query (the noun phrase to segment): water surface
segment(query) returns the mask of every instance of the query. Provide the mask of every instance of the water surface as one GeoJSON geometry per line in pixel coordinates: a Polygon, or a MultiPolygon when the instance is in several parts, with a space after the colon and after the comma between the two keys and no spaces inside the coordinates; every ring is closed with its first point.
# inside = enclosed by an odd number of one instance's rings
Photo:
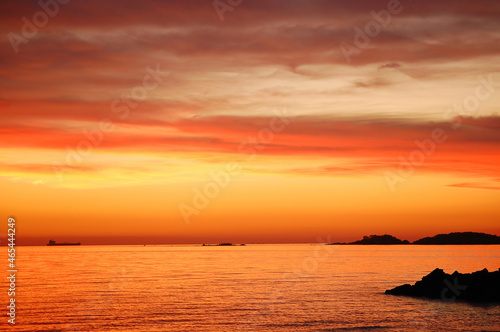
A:
{"type": "Polygon", "coordinates": [[[16,330],[25,331],[355,331],[500,331],[500,306],[475,306],[463,303],[450,303],[385,295],[384,290],[405,283],[413,283],[437,267],[443,268],[446,272],[471,272],[487,267],[490,271],[500,268],[500,246],[332,246],[299,244],[301,245],[249,245],[242,247],[157,246],[18,247],[17,261],[18,273],[16,299],[18,306],[16,330]]]}

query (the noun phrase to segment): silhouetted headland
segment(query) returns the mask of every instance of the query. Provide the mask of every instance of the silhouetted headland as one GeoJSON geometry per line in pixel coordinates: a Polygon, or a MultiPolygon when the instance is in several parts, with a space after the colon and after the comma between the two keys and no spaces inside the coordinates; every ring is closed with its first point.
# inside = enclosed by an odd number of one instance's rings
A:
{"type": "Polygon", "coordinates": [[[456,271],[451,275],[444,272],[442,269],[437,268],[414,285],[406,284],[402,285],[390,290],[386,290],[385,294],[415,297],[422,297],[432,299],[439,299],[446,302],[463,301],[473,303],[479,303],[500,304],[500,268],[498,271],[490,272],[486,269],[472,273],[462,274],[456,271]]]}
{"type": "Polygon", "coordinates": [[[447,234],[439,234],[433,237],[426,237],[413,242],[413,244],[500,244],[500,237],[495,235],[488,234],[475,232],[454,232],[447,234]]]}
{"type": "Polygon", "coordinates": [[[474,232],[454,232],[447,234],[439,234],[432,237],[426,237],[415,241],[411,243],[406,240],[401,240],[391,235],[376,235],[364,236],[362,240],[348,243],[328,243],[328,245],[386,245],[397,244],[442,245],[473,245],[496,244],[500,244],[500,237],[498,236],[484,233],[474,232]]]}

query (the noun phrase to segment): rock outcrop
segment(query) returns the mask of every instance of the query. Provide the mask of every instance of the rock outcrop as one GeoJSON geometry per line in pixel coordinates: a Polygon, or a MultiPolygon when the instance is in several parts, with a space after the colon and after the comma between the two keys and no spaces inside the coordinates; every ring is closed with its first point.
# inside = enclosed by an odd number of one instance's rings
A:
{"type": "Polygon", "coordinates": [[[471,273],[463,274],[456,271],[452,274],[447,274],[441,269],[437,268],[414,285],[406,284],[384,292],[387,294],[429,298],[432,299],[439,299],[447,302],[462,301],[476,303],[483,303],[500,304],[500,268],[498,271],[490,272],[486,269],[471,273]]]}

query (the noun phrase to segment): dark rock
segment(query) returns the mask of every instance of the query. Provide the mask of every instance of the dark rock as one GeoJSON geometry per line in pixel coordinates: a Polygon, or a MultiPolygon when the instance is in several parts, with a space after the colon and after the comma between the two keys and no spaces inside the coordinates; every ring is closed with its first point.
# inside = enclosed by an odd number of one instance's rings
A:
{"type": "Polygon", "coordinates": [[[443,234],[439,234],[433,237],[426,237],[413,242],[413,244],[500,244],[500,237],[498,236],[484,233],[472,232],[453,232],[455,233],[443,234]]]}
{"type": "Polygon", "coordinates": [[[407,284],[385,291],[386,294],[428,298],[433,299],[439,299],[447,302],[460,301],[479,303],[483,303],[500,304],[500,268],[498,271],[490,272],[486,269],[467,274],[462,274],[456,271],[451,275],[446,273],[441,269],[437,268],[426,276],[423,277],[421,281],[417,281],[414,286],[407,284]]]}
{"type": "Polygon", "coordinates": [[[362,240],[357,241],[349,243],[350,244],[381,244],[385,245],[390,244],[408,244],[410,243],[406,240],[401,240],[393,236],[389,235],[385,234],[387,235],[376,235],[364,236],[362,240]]]}

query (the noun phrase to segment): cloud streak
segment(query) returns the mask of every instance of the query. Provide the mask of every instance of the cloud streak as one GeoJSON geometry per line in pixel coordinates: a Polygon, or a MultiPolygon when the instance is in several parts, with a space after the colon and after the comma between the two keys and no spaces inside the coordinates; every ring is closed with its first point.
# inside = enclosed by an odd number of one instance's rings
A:
{"type": "MultiPolygon", "coordinates": [[[[346,119],[307,117],[298,117],[290,121],[286,131],[275,138],[271,144],[263,144],[262,155],[278,157],[291,156],[298,158],[313,156],[324,158],[325,162],[329,160],[348,159],[352,161],[345,166],[333,165],[316,168],[293,169],[292,172],[317,175],[342,174],[348,175],[361,174],[378,174],[381,170],[397,167],[399,156],[407,154],[416,149],[416,141],[425,141],[436,127],[443,129],[448,137],[447,141],[438,145],[435,154],[421,167],[421,171],[496,176],[500,176],[498,169],[493,166],[500,162],[497,152],[500,148],[499,117],[462,118],[463,124],[459,130],[453,130],[453,122],[415,122],[403,119],[360,119],[356,118],[346,119]],[[469,157],[465,160],[461,160],[464,155],[469,157]]],[[[228,160],[232,159],[242,141],[251,136],[270,122],[268,117],[222,117],[191,118],[173,121],[133,124],[122,126],[113,133],[108,133],[99,148],[102,153],[115,153],[125,150],[129,153],[148,155],[167,155],[171,153],[182,153],[193,154],[210,152],[225,155],[228,160]]],[[[75,145],[84,137],[79,131],[57,128],[37,128],[22,126],[3,127],[0,133],[1,141],[1,148],[14,148],[32,150],[41,149],[64,150],[75,145]]],[[[20,171],[29,171],[31,166],[27,165],[19,168],[20,171]]],[[[285,174],[291,170],[284,170],[285,174]]]]}
{"type": "MultiPolygon", "coordinates": [[[[415,149],[415,140],[427,139],[434,128],[444,128],[449,138],[423,167],[432,172],[460,168],[455,161],[465,154],[472,159],[470,172],[484,170],[483,165],[496,162],[500,139],[497,99],[482,103],[481,116],[457,118],[462,124],[460,130],[452,130],[449,122],[442,121],[443,112],[470,91],[470,80],[481,73],[499,71],[500,35],[500,3],[488,1],[437,3],[432,1],[402,2],[403,9],[366,49],[347,64],[338,46],[342,42],[353,42],[355,28],[372,19],[371,11],[385,10],[388,1],[259,1],[245,2],[221,23],[211,3],[206,1],[168,2],[149,0],[138,3],[130,1],[101,1],[69,2],[15,55],[7,38],[0,40],[0,113],[0,148],[65,153],[68,147],[74,147],[105,118],[117,126],[114,132],[106,134],[96,150],[104,154],[126,153],[157,154],[184,153],[188,154],[211,153],[224,156],[235,154],[240,143],[268,124],[272,108],[287,106],[294,121],[261,152],[265,156],[322,157],[326,166],[292,168],[296,172],[322,174],[364,172],[374,173],[397,164],[397,157],[415,149]],[[113,109],[113,100],[126,98],[127,91],[141,82],[145,67],[157,63],[171,74],[124,120],[113,109]],[[350,167],[333,166],[331,159],[355,159],[350,167]]],[[[15,1],[2,4],[0,33],[20,32],[23,16],[29,17],[41,8],[34,2],[15,1]]],[[[35,162],[19,165],[20,173],[36,169],[35,162]]]]}

